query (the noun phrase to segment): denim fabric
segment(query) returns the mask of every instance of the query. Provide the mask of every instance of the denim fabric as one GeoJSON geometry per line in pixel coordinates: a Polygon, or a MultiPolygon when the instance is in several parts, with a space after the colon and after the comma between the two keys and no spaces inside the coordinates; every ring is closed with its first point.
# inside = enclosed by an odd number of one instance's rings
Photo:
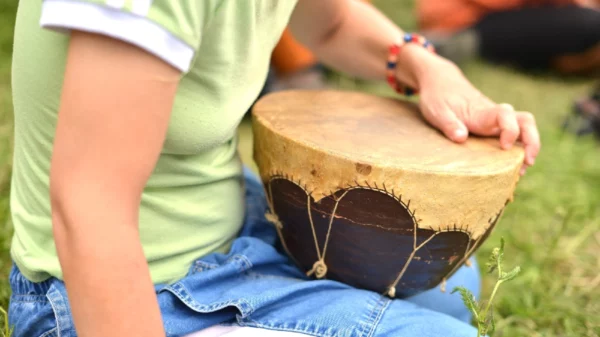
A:
{"type": "MultiPolygon", "coordinates": [[[[477,332],[468,322],[472,319],[457,295],[435,288],[404,300],[386,298],[377,293],[361,290],[330,280],[309,280],[279,249],[276,232],[265,219],[266,203],[261,183],[249,171],[245,171],[247,204],[245,225],[228,254],[212,254],[195,261],[186,277],[172,284],[155,286],[166,332],[169,337],[183,336],[216,325],[236,325],[302,333],[310,336],[361,337],[408,337],[418,336],[471,337],[477,332]]],[[[9,323],[15,328],[13,337],[76,337],[64,283],[56,278],[40,283],[33,283],[24,278],[14,266],[9,279],[13,292],[9,308],[9,323]]],[[[459,285],[469,288],[478,296],[480,282],[477,265],[473,263],[472,267],[464,267],[448,280],[447,290],[459,285]]]]}

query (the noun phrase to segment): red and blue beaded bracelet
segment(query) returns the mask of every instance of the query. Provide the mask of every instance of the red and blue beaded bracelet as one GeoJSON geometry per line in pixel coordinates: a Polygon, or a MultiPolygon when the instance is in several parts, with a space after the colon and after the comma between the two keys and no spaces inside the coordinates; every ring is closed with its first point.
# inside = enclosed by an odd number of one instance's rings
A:
{"type": "Polygon", "coordinates": [[[415,95],[417,91],[411,88],[401,85],[398,81],[396,75],[396,68],[399,54],[403,46],[408,43],[416,43],[430,51],[435,53],[435,48],[429,41],[419,34],[411,33],[406,33],[403,38],[402,42],[394,44],[389,47],[389,54],[387,62],[387,67],[386,76],[388,84],[398,93],[407,96],[415,95]]]}

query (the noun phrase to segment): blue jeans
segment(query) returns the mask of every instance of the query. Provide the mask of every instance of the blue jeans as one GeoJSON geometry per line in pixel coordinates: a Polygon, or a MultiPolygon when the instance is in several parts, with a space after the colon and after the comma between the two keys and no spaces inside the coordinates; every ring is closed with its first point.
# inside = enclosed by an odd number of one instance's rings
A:
{"type": "MultiPolygon", "coordinates": [[[[245,171],[247,211],[244,227],[228,254],[212,254],[199,259],[191,266],[186,277],[172,284],[154,286],[168,337],[183,336],[216,325],[237,325],[283,331],[299,332],[310,336],[331,337],[426,337],[433,336],[456,337],[472,337],[477,333],[469,323],[471,318],[458,295],[435,288],[404,300],[387,298],[373,292],[356,289],[331,280],[310,280],[278,249],[276,232],[264,217],[267,206],[261,183],[249,171],[245,171]]],[[[77,337],[64,284],[60,279],[50,279],[40,283],[33,283],[24,278],[17,268],[13,267],[10,277],[12,293],[9,309],[9,324],[15,328],[13,337],[77,337]]],[[[457,286],[466,286],[478,297],[480,282],[477,264],[462,268],[446,283],[448,291],[457,286]]]]}

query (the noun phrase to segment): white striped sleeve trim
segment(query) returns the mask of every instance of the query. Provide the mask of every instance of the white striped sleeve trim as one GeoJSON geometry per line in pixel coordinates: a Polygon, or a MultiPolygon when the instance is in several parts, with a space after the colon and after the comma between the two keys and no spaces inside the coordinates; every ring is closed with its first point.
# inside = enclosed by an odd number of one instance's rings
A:
{"type": "Polygon", "coordinates": [[[111,7],[119,9],[125,6],[125,0],[106,0],[106,4],[111,7]]]}
{"type": "MultiPolygon", "coordinates": [[[[44,0],[40,22],[42,27],[60,31],[79,30],[105,35],[133,44],[155,55],[183,72],[188,71],[195,52],[193,48],[157,24],[139,15],[88,3],[65,0],[44,0]]],[[[138,7],[140,11],[147,10],[146,5],[138,7]]],[[[151,1],[141,1],[140,4],[151,4],[151,1]]]]}
{"type": "Polygon", "coordinates": [[[147,15],[152,4],[152,0],[134,0],[132,4],[132,12],[140,16],[145,16],[147,15]]]}

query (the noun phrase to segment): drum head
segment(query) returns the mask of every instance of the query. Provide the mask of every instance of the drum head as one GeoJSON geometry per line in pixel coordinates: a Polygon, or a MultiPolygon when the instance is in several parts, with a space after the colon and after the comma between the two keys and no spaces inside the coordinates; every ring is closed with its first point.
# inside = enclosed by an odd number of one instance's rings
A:
{"type": "Polygon", "coordinates": [[[487,175],[495,172],[511,170],[523,161],[523,150],[519,145],[508,151],[501,149],[498,138],[484,138],[472,136],[463,144],[458,144],[451,141],[425,121],[414,104],[396,99],[381,97],[355,92],[333,91],[289,91],[267,95],[257,103],[253,111],[255,116],[272,130],[281,136],[337,156],[376,166],[400,167],[406,170],[413,170],[456,174],[487,175]]]}

